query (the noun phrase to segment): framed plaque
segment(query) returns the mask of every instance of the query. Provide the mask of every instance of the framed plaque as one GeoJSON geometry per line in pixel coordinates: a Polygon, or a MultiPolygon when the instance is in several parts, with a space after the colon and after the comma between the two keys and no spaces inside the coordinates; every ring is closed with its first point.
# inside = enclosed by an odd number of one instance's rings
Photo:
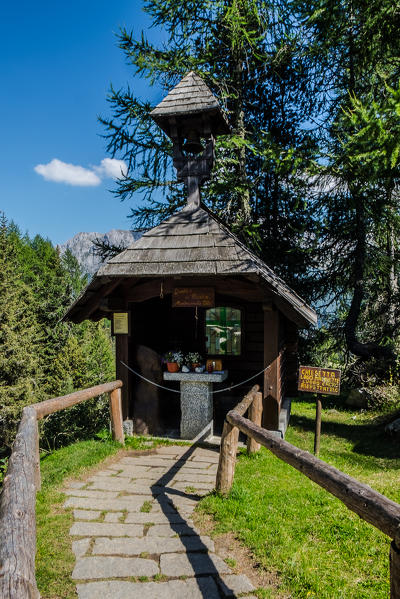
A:
{"type": "Polygon", "coordinates": [[[129,312],[114,312],[112,320],[112,334],[117,335],[122,334],[129,335],[129,312]]]}

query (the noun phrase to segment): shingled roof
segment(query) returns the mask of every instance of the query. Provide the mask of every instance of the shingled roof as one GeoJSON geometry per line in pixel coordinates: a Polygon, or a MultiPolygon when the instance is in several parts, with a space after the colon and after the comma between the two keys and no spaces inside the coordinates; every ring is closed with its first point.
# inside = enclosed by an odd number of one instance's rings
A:
{"type": "Polygon", "coordinates": [[[192,71],[185,76],[152,111],[150,114],[159,126],[169,135],[168,117],[175,116],[187,116],[204,112],[208,112],[210,115],[214,114],[218,123],[218,129],[215,133],[225,134],[229,133],[230,129],[223,112],[220,107],[218,101],[211,91],[198,74],[192,71]]]}
{"type": "Polygon", "coordinates": [[[139,277],[195,276],[253,275],[263,284],[267,285],[272,297],[276,297],[280,304],[284,304],[300,325],[317,324],[317,314],[279,277],[265,263],[242,244],[219,220],[216,216],[203,205],[196,207],[187,204],[182,210],[174,214],[156,227],[146,232],[140,239],[102,266],[89,286],[68,312],[67,318],[81,306],[85,304],[89,296],[96,292],[103,282],[109,284],[114,278],[139,277]]]}

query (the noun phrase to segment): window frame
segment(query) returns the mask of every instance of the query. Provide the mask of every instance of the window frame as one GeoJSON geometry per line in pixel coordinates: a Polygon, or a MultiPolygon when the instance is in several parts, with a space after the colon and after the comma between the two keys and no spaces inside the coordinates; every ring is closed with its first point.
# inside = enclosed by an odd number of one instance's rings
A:
{"type": "Polygon", "coordinates": [[[219,300],[212,308],[208,308],[204,310],[203,330],[204,332],[204,353],[206,358],[229,359],[229,360],[242,359],[244,352],[244,341],[245,337],[244,330],[245,314],[245,310],[243,306],[238,304],[234,302],[227,301],[227,302],[219,300]],[[207,321],[206,317],[208,309],[215,309],[218,308],[229,308],[237,310],[240,312],[240,323],[241,335],[240,354],[222,354],[208,353],[206,340],[207,334],[206,332],[207,328],[207,321]]]}

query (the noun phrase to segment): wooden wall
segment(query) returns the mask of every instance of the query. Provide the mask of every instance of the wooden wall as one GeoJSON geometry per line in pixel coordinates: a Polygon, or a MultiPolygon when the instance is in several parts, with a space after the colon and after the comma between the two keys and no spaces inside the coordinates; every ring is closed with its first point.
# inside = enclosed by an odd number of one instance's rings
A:
{"type": "MultiPolygon", "coordinates": [[[[297,328],[274,308],[278,324],[278,340],[272,339],[266,321],[265,301],[247,301],[243,298],[231,294],[229,288],[229,294],[224,294],[217,290],[216,297],[216,305],[240,308],[242,315],[242,351],[240,356],[228,356],[222,357],[224,369],[229,371],[229,379],[220,385],[215,385],[215,390],[235,385],[263,369],[269,347],[275,343],[278,347],[278,367],[276,371],[277,399],[274,416],[265,418],[263,424],[273,429],[281,399],[293,382],[293,368],[297,368],[294,351],[297,328]]],[[[140,302],[130,302],[128,306],[131,313],[131,337],[117,336],[117,360],[120,355],[127,357],[131,366],[138,367],[133,361],[137,345],[142,345],[150,348],[162,357],[167,350],[180,349],[185,352],[198,351],[206,358],[205,347],[205,310],[198,309],[197,329],[194,308],[172,308],[171,294],[167,293],[162,297],[153,297],[140,302]]],[[[226,412],[238,402],[253,384],[258,383],[261,387],[265,386],[265,378],[263,374],[242,386],[215,395],[214,403],[216,431],[221,429],[226,412]]],[[[179,428],[180,416],[179,394],[160,391],[160,415],[161,425],[166,429],[179,428]]],[[[134,415],[135,390],[138,378],[117,367],[117,372],[125,381],[124,417],[134,415]]],[[[169,382],[168,386],[178,389],[180,385],[169,382]]]]}

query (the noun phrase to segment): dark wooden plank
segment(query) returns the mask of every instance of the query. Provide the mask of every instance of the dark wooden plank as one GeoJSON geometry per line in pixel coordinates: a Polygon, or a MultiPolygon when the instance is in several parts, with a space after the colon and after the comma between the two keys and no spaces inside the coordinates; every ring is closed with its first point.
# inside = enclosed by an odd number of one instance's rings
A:
{"type": "Polygon", "coordinates": [[[35,576],[36,532],[35,507],[36,492],[35,483],[37,434],[36,411],[31,407],[26,407],[23,411],[21,420],[10,458],[7,474],[4,480],[0,503],[0,527],[2,538],[0,545],[0,597],[6,599],[39,599],[39,594],[36,583],[35,576]]]}
{"type": "Polygon", "coordinates": [[[116,381],[99,385],[63,396],[47,400],[39,403],[33,404],[33,408],[35,411],[38,419],[40,419],[47,415],[72,406],[92,398],[97,397],[102,394],[111,392],[115,389],[122,387],[123,384],[121,380],[116,380],[116,381]]]}
{"type": "Polygon", "coordinates": [[[123,419],[129,418],[130,413],[130,375],[129,371],[122,363],[129,365],[129,335],[116,335],[115,339],[116,353],[116,378],[122,381],[122,409],[123,419]]]}
{"type": "Polygon", "coordinates": [[[264,368],[267,368],[264,373],[263,408],[263,427],[270,430],[277,430],[279,426],[280,400],[280,375],[279,352],[278,342],[279,328],[279,312],[271,305],[264,305],[264,368]]]}
{"type": "Polygon", "coordinates": [[[339,499],[351,510],[391,538],[399,542],[400,520],[400,505],[355,479],[317,458],[308,452],[302,450],[279,438],[270,431],[260,428],[249,420],[237,414],[232,409],[227,415],[227,420],[232,426],[236,427],[245,434],[251,436],[258,442],[269,450],[280,459],[298,470],[310,479],[339,499]]]}

